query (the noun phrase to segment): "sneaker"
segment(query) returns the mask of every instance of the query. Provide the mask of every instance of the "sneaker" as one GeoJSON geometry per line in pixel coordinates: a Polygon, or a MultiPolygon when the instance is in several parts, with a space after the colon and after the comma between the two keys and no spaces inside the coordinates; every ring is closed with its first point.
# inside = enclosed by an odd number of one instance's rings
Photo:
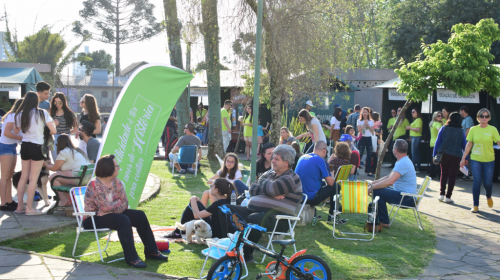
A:
{"type": "Polygon", "coordinates": [[[442,194],[438,199],[439,201],[443,201],[444,200],[444,196],[442,194]]]}
{"type": "Polygon", "coordinates": [[[187,172],[192,173],[190,174],[195,174],[195,170],[189,167],[188,169],[187,167],[187,172]]]}
{"type": "Polygon", "coordinates": [[[465,175],[461,178],[466,181],[470,181],[473,179],[469,176],[465,176],[465,175]]]}
{"type": "Polygon", "coordinates": [[[369,173],[367,174],[365,175],[369,177],[374,177],[374,174],[369,173]]]}
{"type": "MultiPolygon", "coordinates": [[[[337,224],[345,224],[347,220],[343,219],[340,219],[340,216],[337,216],[336,223],[337,224]]],[[[326,223],[333,224],[334,219],[333,215],[329,215],[327,221],[328,222],[326,223]]]]}
{"type": "Polygon", "coordinates": [[[181,174],[186,174],[187,171],[184,169],[182,169],[178,172],[181,174]]]}
{"type": "Polygon", "coordinates": [[[321,215],[317,215],[316,218],[317,222],[318,221],[322,220],[322,216],[321,215]]]}
{"type": "Polygon", "coordinates": [[[248,255],[244,255],[244,259],[246,264],[256,263],[255,262],[253,255],[254,254],[249,254],[251,255],[246,256],[248,255]]]}
{"type": "Polygon", "coordinates": [[[492,208],[493,206],[493,202],[492,198],[487,198],[487,203],[488,207],[492,208]]]}
{"type": "Polygon", "coordinates": [[[446,198],[444,202],[447,203],[454,203],[454,201],[450,198],[446,198]]]}
{"type": "Polygon", "coordinates": [[[182,238],[182,236],[179,230],[177,229],[163,236],[164,238],[168,238],[173,239],[182,238]]]}
{"type": "Polygon", "coordinates": [[[478,211],[478,206],[473,206],[473,208],[471,208],[471,212],[473,213],[477,213],[478,211]]]}

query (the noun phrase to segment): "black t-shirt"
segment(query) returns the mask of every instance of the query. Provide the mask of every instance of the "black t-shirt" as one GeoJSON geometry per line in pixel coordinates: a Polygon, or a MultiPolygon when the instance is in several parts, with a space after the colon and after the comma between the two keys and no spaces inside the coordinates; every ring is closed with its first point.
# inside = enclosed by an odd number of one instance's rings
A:
{"type": "Polygon", "coordinates": [[[340,125],[340,129],[342,134],[345,133],[345,129],[347,125],[347,116],[345,119],[344,117],[341,121],[340,125]]]}
{"type": "Polygon", "coordinates": [[[259,158],[257,161],[257,167],[256,174],[258,179],[262,174],[263,174],[272,168],[271,167],[270,165],[270,167],[266,169],[263,162],[263,164],[261,164],[261,160],[259,158]]]}
{"type": "MultiPolygon", "coordinates": [[[[175,129],[175,121],[169,120],[168,119],[166,126],[169,127],[170,127],[175,129]]],[[[170,116],[171,117],[177,118],[177,116],[176,109],[174,108],[171,113],[170,116]]]]}
{"type": "MultiPolygon", "coordinates": [[[[85,119],[85,121],[89,121],[90,123],[89,119],[88,114],[84,114],[83,111],[82,111],[80,115],[80,125],[85,119]]],[[[97,138],[96,137],[95,133],[94,135],[92,135],[93,138],[97,138]]],[[[99,115],[97,119],[100,120],[100,116],[99,115]]]]}
{"type": "Polygon", "coordinates": [[[222,236],[221,228],[220,223],[218,212],[220,210],[218,207],[226,204],[230,204],[230,200],[226,199],[221,199],[219,200],[214,202],[205,210],[213,215],[210,215],[211,219],[210,225],[212,229],[212,237],[223,238],[228,236],[222,236]]]}

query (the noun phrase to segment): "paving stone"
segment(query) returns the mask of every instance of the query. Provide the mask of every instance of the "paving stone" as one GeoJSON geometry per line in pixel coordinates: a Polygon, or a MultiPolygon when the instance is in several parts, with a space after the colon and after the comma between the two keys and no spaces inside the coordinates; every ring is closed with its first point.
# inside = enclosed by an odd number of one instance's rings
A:
{"type": "Polygon", "coordinates": [[[500,278],[500,272],[496,272],[492,273],[485,273],[485,274],[496,278],[500,278]]]}
{"type": "Polygon", "coordinates": [[[86,263],[79,263],[50,258],[44,258],[44,262],[47,266],[51,272],[54,277],[73,276],[98,275],[102,275],[109,274],[108,268],[105,266],[99,266],[93,265],[86,263]]]}
{"type": "Polygon", "coordinates": [[[30,268],[26,270],[26,266],[18,266],[4,267],[0,267],[0,279],[37,279],[33,277],[42,278],[48,278],[48,279],[52,278],[46,266],[44,265],[33,265],[28,267],[30,268]]]}
{"type": "Polygon", "coordinates": [[[433,266],[435,266],[447,268],[455,268],[461,266],[463,266],[463,262],[455,260],[441,259],[433,259],[431,263],[432,263],[433,266]]]}
{"type": "Polygon", "coordinates": [[[459,253],[461,252],[455,253],[436,251],[435,256],[434,254],[434,259],[438,260],[441,259],[457,261],[461,260],[465,255],[464,253],[459,253]]]}
{"type": "Polygon", "coordinates": [[[16,228],[18,229],[0,229],[0,239],[9,238],[9,237],[11,238],[24,233],[24,230],[20,228],[16,228]]]}
{"type": "Polygon", "coordinates": [[[454,270],[449,269],[431,265],[427,267],[422,275],[423,276],[438,276],[455,273],[457,272],[454,270]]]}
{"type": "Polygon", "coordinates": [[[491,278],[487,275],[481,274],[469,274],[465,275],[452,275],[443,277],[440,279],[445,279],[462,280],[476,280],[485,279],[489,279],[491,278]]]}
{"type": "MultiPolygon", "coordinates": [[[[55,280],[93,280],[97,279],[102,280],[116,280],[116,278],[109,274],[107,275],[99,275],[97,278],[95,275],[85,276],[72,276],[58,277],[54,277],[55,280]]],[[[147,279],[143,277],[142,277],[138,277],[134,279],[147,279]]],[[[159,279],[161,278],[156,278],[159,279]]]]}
{"type": "Polygon", "coordinates": [[[495,263],[495,261],[478,257],[472,257],[466,256],[462,258],[462,260],[463,262],[468,264],[480,266],[484,266],[495,263]]]}
{"type": "Polygon", "coordinates": [[[35,255],[23,254],[15,254],[17,255],[0,256],[0,267],[17,266],[38,265],[42,264],[41,258],[35,255]]]}
{"type": "Polygon", "coordinates": [[[465,274],[474,273],[483,273],[487,271],[489,271],[488,270],[481,267],[467,265],[463,265],[463,266],[455,268],[454,269],[460,272],[465,274]]]}
{"type": "Polygon", "coordinates": [[[16,219],[16,216],[15,218],[13,213],[12,215],[12,212],[7,213],[4,211],[3,210],[1,214],[0,212],[0,226],[2,222],[14,221],[18,221],[16,219]]]}

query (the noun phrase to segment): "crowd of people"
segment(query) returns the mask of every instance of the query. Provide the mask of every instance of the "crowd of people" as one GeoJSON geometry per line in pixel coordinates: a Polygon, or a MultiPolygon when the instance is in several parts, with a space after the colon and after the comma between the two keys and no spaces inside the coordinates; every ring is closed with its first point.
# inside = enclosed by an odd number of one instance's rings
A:
{"type": "MultiPolygon", "coordinates": [[[[39,82],[36,86],[36,93],[30,90],[23,98],[16,100],[2,118],[2,131],[0,139],[0,158],[1,170],[0,187],[1,211],[14,211],[19,214],[32,215],[42,215],[43,212],[34,208],[33,203],[37,186],[41,172],[55,172],[50,175],[49,180],[58,175],[70,177],[75,176],[82,166],[96,161],[100,143],[95,135],[101,133],[100,115],[96,100],[93,95],[85,94],[80,101],[82,111],[78,121],[75,113],[68,107],[66,96],[60,92],[56,92],[48,102],[51,86],[45,82],[39,82]],[[17,160],[19,144],[22,163],[22,170],[17,189],[17,203],[12,198],[11,182],[17,160]],[[80,141],[78,147],[74,146],[70,137],[71,133],[80,141]],[[24,204],[24,196],[27,192],[27,202],[24,204]]],[[[68,194],[59,192],[60,207],[71,207],[71,202],[68,194]]],[[[76,185],[75,180],[60,178],[54,179],[54,185],[76,185]]],[[[91,176],[86,176],[86,184],[91,176]]]]}

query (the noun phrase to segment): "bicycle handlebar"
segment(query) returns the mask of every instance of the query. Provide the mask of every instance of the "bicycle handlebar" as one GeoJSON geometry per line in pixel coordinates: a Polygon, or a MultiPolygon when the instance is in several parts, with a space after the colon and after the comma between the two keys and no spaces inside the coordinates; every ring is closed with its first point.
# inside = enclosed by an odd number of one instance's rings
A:
{"type": "MultiPolygon", "coordinates": [[[[267,229],[258,225],[254,224],[248,224],[248,227],[264,232],[268,231],[267,230],[267,229]]],[[[225,205],[221,205],[223,206],[219,206],[219,207],[223,213],[228,214],[232,214],[231,210],[225,205]]]]}
{"type": "Polygon", "coordinates": [[[220,208],[222,212],[226,214],[231,213],[230,209],[226,206],[224,205],[218,207],[220,208]]]}

